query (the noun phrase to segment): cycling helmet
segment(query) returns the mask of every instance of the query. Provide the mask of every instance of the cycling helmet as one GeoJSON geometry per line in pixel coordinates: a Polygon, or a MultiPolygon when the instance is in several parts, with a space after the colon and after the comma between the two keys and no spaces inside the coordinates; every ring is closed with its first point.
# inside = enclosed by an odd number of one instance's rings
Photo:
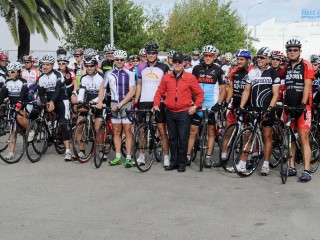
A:
{"type": "Polygon", "coordinates": [[[192,58],[191,60],[191,56],[188,55],[184,55],[185,62],[186,61],[190,61],[191,63],[192,58]]]}
{"type": "Polygon", "coordinates": [[[202,52],[203,53],[207,53],[218,54],[219,52],[219,50],[213,46],[211,45],[207,45],[203,47],[202,52]]]}
{"type": "Polygon", "coordinates": [[[27,56],[23,56],[23,62],[27,62],[25,61],[29,62],[32,62],[34,58],[33,57],[32,55],[25,55],[27,56]]]}
{"type": "Polygon", "coordinates": [[[257,65],[257,56],[254,56],[252,59],[253,64],[257,65]]]}
{"type": "Polygon", "coordinates": [[[65,55],[59,55],[57,58],[57,62],[62,61],[70,63],[69,62],[69,58],[65,55]]]}
{"type": "Polygon", "coordinates": [[[146,55],[146,51],[145,48],[142,48],[139,52],[140,57],[142,55],[146,55]]]}
{"type": "Polygon", "coordinates": [[[226,59],[225,55],[220,55],[218,59],[221,61],[225,61],[226,59]]]}
{"type": "Polygon", "coordinates": [[[237,59],[236,58],[232,58],[230,62],[231,65],[233,66],[237,65],[237,59]]]}
{"type": "Polygon", "coordinates": [[[18,62],[12,62],[8,64],[7,69],[9,71],[21,71],[22,69],[21,64],[18,62]]]}
{"type": "Polygon", "coordinates": [[[92,56],[90,57],[95,56],[97,55],[97,51],[91,48],[87,48],[89,49],[85,49],[83,53],[85,57],[88,56],[92,56]]]}
{"type": "Polygon", "coordinates": [[[40,61],[42,63],[49,63],[54,64],[55,60],[56,59],[52,56],[48,54],[47,54],[43,56],[40,61]]]}
{"type": "Polygon", "coordinates": [[[173,55],[175,52],[175,50],[169,50],[167,53],[167,57],[173,57],[173,55]]]}
{"type": "Polygon", "coordinates": [[[259,55],[262,56],[271,57],[272,55],[272,50],[270,48],[266,47],[263,47],[259,49],[256,54],[258,57],[259,55]]]}
{"type": "Polygon", "coordinates": [[[117,50],[114,45],[110,44],[106,44],[108,45],[105,45],[104,50],[103,48],[104,52],[113,52],[117,50]]]}
{"type": "Polygon", "coordinates": [[[281,58],[282,52],[278,50],[274,50],[272,53],[272,57],[281,58]]]}
{"type": "Polygon", "coordinates": [[[145,50],[148,51],[158,51],[159,49],[159,48],[158,44],[151,42],[149,43],[147,43],[145,47],[145,50]]]}
{"type": "Polygon", "coordinates": [[[73,55],[83,55],[83,49],[81,48],[77,48],[79,49],[75,49],[73,52],[73,55]]]}
{"type": "Polygon", "coordinates": [[[291,47],[296,47],[301,48],[301,46],[302,46],[300,41],[297,39],[291,39],[287,41],[285,45],[286,49],[287,49],[291,47]]]}
{"type": "Polygon", "coordinates": [[[195,50],[193,52],[192,50],[192,55],[199,55],[199,51],[195,50]]]}
{"type": "Polygon", "coordinates": [[[57,55],[67,55],[67,51],[66,50],[62,48],[58,48],[57,53],[56,51],[57,55]]]}
{"type": "Polygon", "coordinates": [[[233,57],[231,53],[230,52],[226,52],[228,53],[225,53],[225,58],[227,61],[231,61],[232,57],[233,57]]]}
{"type": "Polygon", "coordinates": [[[4,53],[0,54],[0,60],[8,60],[8,55],[4,53]]]}
{"type": "Polygon", "coordinates": [[[310,57],[310,62],[317,62],[318,58],[319,60],[319,55],[315,54],[312,54],[310,57]]]}
{"type": "Polygon", "coordinates": [[[126,51],[120,50],[116,50],[113,55],[115,59],[126,59],[127,58],[127,54],[126,51]]]}
{"type": "Polygon", "coordinates": [[[94,64],[94,65],[98,63],[96,58],[97,57],[88,55],[84,57],[84,61],[83,59],[85,65],[90,64],[94,64]]]}
{"type": "Polygon", "coordinates": [[[138,59],[139,61],[140,59],[138,55],[132,55],[132,60],[138,59]]]}
{"type": "Polygon", "coordinates": [[[242,57],[247,59],[250,58],[251,60],[251,51],[247,49],[239,49],[235,54],[236,57],[242,57]]]}

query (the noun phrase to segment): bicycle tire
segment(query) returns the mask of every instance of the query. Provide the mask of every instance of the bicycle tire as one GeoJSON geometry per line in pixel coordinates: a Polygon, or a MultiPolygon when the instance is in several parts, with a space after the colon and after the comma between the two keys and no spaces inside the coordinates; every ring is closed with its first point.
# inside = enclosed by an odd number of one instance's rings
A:
{"type": "MultiPolygon", "coordinates": [[[[239,128],[237,123],[233,123],[235,124],[230,124],[224,131],[222,136],[221,143],[222,144],[227,137],[231,130],[232,130],[229,140],[227,143],[227,156],[225,162],[222,161],[222,147],[223,146],[219,147],[219,160],[220,164],[224,170],[228,170],[226,169],[231,166],[228,165],[230,158],[231,152],[233,145],[233,143],[237,135],[239,128]]],[[[232,163],[231,164],[232,166],[232,163]]]]}
{"type": "Polygon", "coordinates": [[[234,143],[232,153],[233,151],[233,166],[236,173],[241,177],[248,177],[252,175],[255,171],[259,163],[262,158],[262,144],[260,139],[254,131],[253,127],[247,127],[240,131],[240,132],[236,138],[234,143]],[[246,164],[246,172],[244,173],[240,172],[237,168],[237,164],[238,164],[242,155],[244,148],[246,148],[246,152],[250,155],[250,151],[252,148],[251,159],[247,159],[246,164]],[[236,148],[240,150],[238,154],[235,150],[236,148]],[[248,142],[252,141],[252,143],[251,144],[248,142]]]}
{"type": "Polygon", "coordinates": [[[200,150],[199,167],[199,171],[202,172],[203,170],[204,164],[204,160],[206,156],[208,148],[208,142],[207,127],[204,127],[202,130],[200,140],[200,150]]]}
{"type": "Polygon", "coordinates": [[[150,170],[150,169],[153,164],[155,157],[155,142],[154,133],[152,133],[147,124],[142,124],[138,126],[134,135],[133,141],[133,145],[134,159],[136,167],[142,172],[146,172],[150,170]],[[140,165],[142,164],[138,162],[138,157],[140,153],[140,151],[144,151],[145,159],[145,165],[140,165]],[[148,142],[148,136],[151,136],[149,140],[148,142]]]}
{"type": "Polygon", "coordinates": [[[96,168],[100,168],[102,164],[104,157],[109,153],[112,146],[113,145],[112,138],[109,137],[109,131],[105,122],[102,122],[97,131],[96,136],[94,150],[94,164],[96,168]],[[100,152],[102,152],[102,154],[100,157],[100,152]]]}
{"type": "Polygon", "coordinates": [[[73,149],[76,160],[80,162],[81,163],[85,163],[89,161],[93,155],[96,135],[93,125],[94,124],[88,124],[89,121],[86,119],[84,119],[78,123],[75,128],[73,134],[73,149]],[[85,157],[81,158],[79,156],[80,149],[79,146],[79,138],[76,137],[80,135],[81,136],[80,141],[85,143],[85,157]],[[86,145],[90,146],[88,147],[88,149],[86,145]]]}
{"type": "Polygon", "coordinates": [[[289,129],[285,129],[283,135],[282,148],[280,162],[280,175],[282,183],[285,184],[287,180],[288,176],[288,172],[290,161],[290,153],[291,155],[289,144],[289,137],[291,133],[290,133],[289,129]]]}
{"type": "Polygon", "coordinates": [[[43,122],[39,119],[37,119],[32,122],[30,127],[26,134],[26,153],[27,157],[30,162],[35,163],[39,161],[44,154],[45,150],[46,152],[48,137],[48,133],[43,122]],[[34,131],[34,135],[33,139],[29,143],[28,139],[30,131],[34,131]],[[43,145],[41,146],[38,148],[38,143],[40,143],[41,141],[43,145]]]}
{"type": "Polygon", "coordinates": [[[269,164],[270,168],[274,168],[278,166],[280,162],[281,154],[282,143],[283,127],[284,125],[282,121],[278,120],[279,121],[275,121],[274,125],[272,127],[272,155],[269,164]]]}
{"type": "Polygon", "coordinates": [[[320,159],[319,140],[319,133],[316,125],[312,125],[311,128],[309,135],[309,142],[311,150],[310,170],[310,171],[314,173],[315,173],[319,167],[320,163],[320,159]]]}

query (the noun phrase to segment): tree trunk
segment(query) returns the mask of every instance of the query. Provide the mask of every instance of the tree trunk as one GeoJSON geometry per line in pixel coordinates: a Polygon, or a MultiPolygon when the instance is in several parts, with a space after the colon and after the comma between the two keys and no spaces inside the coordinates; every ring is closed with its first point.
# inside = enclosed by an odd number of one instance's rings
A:
{"type": "Polygon", "coordinates": [[[25,55],[29,55],[30,53],[30,32],[28,27],[24,19],[20,16],[18,18],[18,28],[20,45],[18,47],[18,60],[22,60],[22,57],[25,55]]]}

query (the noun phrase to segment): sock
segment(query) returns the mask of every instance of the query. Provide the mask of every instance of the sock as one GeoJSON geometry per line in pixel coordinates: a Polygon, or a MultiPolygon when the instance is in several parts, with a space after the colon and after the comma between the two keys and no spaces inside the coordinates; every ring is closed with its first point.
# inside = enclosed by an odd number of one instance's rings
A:
{"type": "Polygon", "coordinates": [[[70,149],[66,149],[66,153],[71,153],[71,150],[70,149]]]}
{"type": "Polygon", "coordinates": [[[145,157],[145,153],[140,153],[139,157],[143,157],[144,158],[145,157]]]}
{"type": "Polygon", "coordinates": [[[313,173],[309,170],[304,170],[304,172],[309,172],[307,173],[311,174],[313,173]]]}
{"type": "Polygon", "coordinates": [[[116,158],[121,158],[121,153],[116,153],[116,158]]]}
{"type": "Polygon", "coordinates": [[[85,150],[81,150],[79,151],[85,154],[85,150]]]}
{"type": "Polygon", "coordinates": [[[127,155],[126,158],[126,159],[130,159],[131,161],[131,155],[127,155]]]}
{"type": "Polygon", "coordinates": [[[211,155],[207,155],[206,158],[209,159],[211,158],[211,155]]]}
{"type": "Polygon", "coordinates": [[[189,154],[187,154],[187,159],[190,160],[191,160],[191,155],[189,154]]]}
{"type": "Polygon", "coordinates": [[[169,159],[169,155],[164,155],[164,159],[169,159]]]}
{"type": "Polygon", "coordinates": [[[222,159],[226,159],[227,157],[227,153],[226,152],[222,152],[221,157],[222,159]]]}
{"type": "Polygon", "coordinates": [[[269,168],[269,161],[264,160],[263,167],[268,168],[269,168]]]}
{"type": "Polygon", "coordinates": [[[247,159],[248,161],[251,160],[252,156],[252,154],[249,154],[247,159]]]}
{"type": "Polygon", "coordinates": [[[246,161],[240,160],[239,165],[239,167],[244,168],[246,165],[246,161]]]}

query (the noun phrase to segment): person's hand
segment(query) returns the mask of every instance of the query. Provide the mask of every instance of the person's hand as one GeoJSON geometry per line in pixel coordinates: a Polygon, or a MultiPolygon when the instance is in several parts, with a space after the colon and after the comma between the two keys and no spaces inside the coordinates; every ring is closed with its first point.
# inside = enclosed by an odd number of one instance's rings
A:
{"type": "Polygon", "coordinates": [[[98,102],[96,105],[97,110],[98,109],[102,109],[103,105],[103,103],[102,102],[98,102]]]}
{"type": "Polygon", "coordinates": [[[236,114],[237,115],[239,116],[239,115],[244,113],[245,109],[240,107],[238,109],[237,107],[236,114]]]}
{"type": "Polygon", "coordinates": [[[119,105],[116,105],[114,106],[110,109],[114,112],[116,112],[120,110],[119,105]]]}
{"type": "Polygon", "coordinates": [[[154,106],[152,109],[153,112],[160,112],[160,108],[158,106],[154,106]]]}
{"type": "Polygon", "coordinates": [[[138,102],[134,101],[132,104],[132,109],[136,109],[138,105],[138,102]]]}
{"type": "Polygon", "coordinates": [[[18,101],[15,106],[15,111],[18,112],[22,109],[22,105],[23,106],[21,101],[18,101]]]}
{"type": "Polygon", "coordinates": [[[297,109],[301,111],[304,111],[305,113],[306,109],[306,104],[301,103],[301,104],[297,106],[297,109]]]}
{"type": "Polygon", "coordinates": [[[191,115],[192,115],[196,112],[197,108],[196,106],[191,106],[188,111],[188,114],[191,115]]]}
{"type": "Polygon", "coordinates": [[[225,109],[227,108],[229,104],[225,101],[224,101],[221,106],[224,110],[225,109]]]}
{"type": "Polygon", "coordinates": [[[221,107],[221,103],[216,103],[211,109],[211,111],[218,111],[221,107]]]}
{"type": "Polygon", "coordinates": [[[48,112],[52,112],[54,109],[55,108],[54,105],[53,101],[49,101],[51,102],[47,103],[47,108],[48,112]]]}

